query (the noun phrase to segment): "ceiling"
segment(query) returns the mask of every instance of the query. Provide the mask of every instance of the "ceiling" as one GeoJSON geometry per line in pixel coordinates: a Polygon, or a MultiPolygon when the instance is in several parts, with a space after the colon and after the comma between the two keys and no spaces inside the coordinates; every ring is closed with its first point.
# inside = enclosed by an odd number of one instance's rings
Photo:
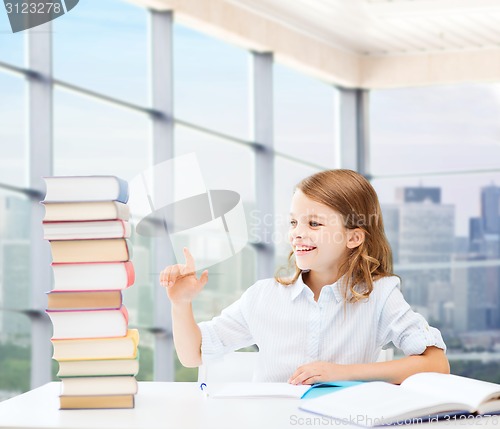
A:
{"type": "Polygon", "coordinates": [[[500,1],[496,0],[290,0],[229,0],[234,3],[320,39],[339,48],[366,55],[417,54],[448,51],[485,49],[500,46],[500,1]]]}
{"type": "Polygon", "coordinates": [[[383,88],[451,83],[500,82],[500,0],[129,0],[157,10],[172,10],[176,19],[199,30],[258,52],[272,52],[276,58],[329,82],[349,88],[383,88]]]}

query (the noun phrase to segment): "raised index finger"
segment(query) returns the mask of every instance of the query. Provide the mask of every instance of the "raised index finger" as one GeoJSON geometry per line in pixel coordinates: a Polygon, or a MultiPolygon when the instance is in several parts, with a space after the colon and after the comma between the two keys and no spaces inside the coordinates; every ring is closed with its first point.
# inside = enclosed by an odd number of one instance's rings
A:
{"type": "Polygon", "coordinates": [[[186,267],[188,273],[195,272],[195,262],[193,257],[186,246],[185,248],[184,246],[183,251],[185,256],[186,264],[185,263],[186,267]]]}

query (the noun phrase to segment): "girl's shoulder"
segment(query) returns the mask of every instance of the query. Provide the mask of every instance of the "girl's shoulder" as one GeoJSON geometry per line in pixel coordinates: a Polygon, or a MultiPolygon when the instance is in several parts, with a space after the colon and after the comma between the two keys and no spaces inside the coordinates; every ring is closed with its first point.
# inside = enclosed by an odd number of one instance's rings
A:
{"type": "Polygon", "coordinates": [[[385,300],[389,295],[395,288],[400,289],[401,285],[401,281],[399,277],[395,275],[388,276],[384,276],[374,280],[373,285],[373,290],[370,295],[376,297],[374,298],[385,300]]]}
{"type": "Polygon", "coordinates": [[[256,281],[250,286],[245,290],[245,294],[249,297],[253,297],[257,295],[261,296],[262,295],[271,292],[274,288],[277,283],[274,278],[267,278],[265,279],[261,279],[256,281]]]}

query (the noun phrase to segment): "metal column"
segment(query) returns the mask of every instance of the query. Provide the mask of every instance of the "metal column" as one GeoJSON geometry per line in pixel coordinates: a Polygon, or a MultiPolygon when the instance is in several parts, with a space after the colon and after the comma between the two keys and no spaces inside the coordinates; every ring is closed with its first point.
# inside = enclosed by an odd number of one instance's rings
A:
{"type": "Polygon", "coordinates": [[[34,191],[31,214],[30,280],[31,296],[31,309],[28,313],[31,319],[32,332],[31,347],[31,389],[51,381],[51,363],[52,347],[50,341],[52,330],[50,319],[45,315],[46,301],[45,292],[51,289],[52,275],[50,266],[51,260],[49,244],[43,240],[42,220],[44,213],[43,207],[39,203],[45,193],[45,187],[42,177],[52,175],[52,161],[53,157],[52,142],[52,127],[53,119],[52,102],[53,98],[51,78],[52,72],[52,42],[51,23],[50,22],[28,31],[28,66],[31,72],[28,79],[29,85],[28,119],[29,133],[29,188],[34,191]]]}
{"type": "Polygon", "coordinates": [[[369,91],[360,89],[338,89],[338,112],[337,121],[339,125],[337,137],[339,149],[337,152],[339,158],[336,163],[336,167],[351,169],[369,177],[369,123],[368,119],[369,105],[369,91]]]}
{"type": "MultiPolygon", "coordinates": [[[[172,36],[173,30],[173,15],[171,11],[151,11],[150,19],[151,79],[151,97],[153,110],[157,112],[152,118],[152,139],[153,151],[152,162],[153,166],[172,158],[174,154],[173,133],[173,60],[172,36]]],[[[172,263],[175,259],[170,241],[167,237],[154,237],[154,258],[153,262],[154,280],[154,321],[155,325],[154,376],[155,381],[174,381],[174,350],[172,334],[171,313],[170,302],[163,288],[158,285],[158,274],[167,265],[172,263]]],[[[168,183],[154,183],[154,192],[173,194],[173,184],[170,180],[168,183]]]]}
{"type": "Polygon", "coordinates": [[[252,52],[251,90],[253,139],[256,146],[256,207],[261,224],[259,228],[259,241],[257,245],[257,278],[265,278],[273,276],[275,269],[275,246],[272,240],[274,228],[274,165],[273,132],[273,55],[269,53],[258,53],[252,52]]]}

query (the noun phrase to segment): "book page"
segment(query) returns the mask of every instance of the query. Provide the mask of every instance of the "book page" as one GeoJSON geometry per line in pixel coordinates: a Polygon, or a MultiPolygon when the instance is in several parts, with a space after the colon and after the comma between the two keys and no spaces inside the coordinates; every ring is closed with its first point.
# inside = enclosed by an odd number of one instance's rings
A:
{"type": "Polygon", "coordinates": [[[418,417],[427,418],[437,413],[459,411],[467,411],[466,404],[455,403],[437,398],[428,393],[424,395],[386,382],[368,382],[360,385],[350,387],[315,399],[301,401],[300,409],[341,420],[345,422],[365,426],[376,426],[418,417]]]}
{"type": "Polygon", "coordinates": [[[308,385],[294,385],[287,383],[228,383],[228,384],[216,389],[212,393],[211,386],[208,386],[209,396],[212,398],[227,398],[231,397],[238,398],[276,397],[299,398],[312,386],[308,385]]]}
{"type": "Polygon", "coordinates": [[[421,373],[411,376],[401,383],[401,387],[426,394],[430,392],[434,395],[453,402],[462,402],[468,404],[473,411],[477,410],[480,404],[483,402],[496,397],[500,397],[500,385],[450,374],[432,373],[421,373]]]}

